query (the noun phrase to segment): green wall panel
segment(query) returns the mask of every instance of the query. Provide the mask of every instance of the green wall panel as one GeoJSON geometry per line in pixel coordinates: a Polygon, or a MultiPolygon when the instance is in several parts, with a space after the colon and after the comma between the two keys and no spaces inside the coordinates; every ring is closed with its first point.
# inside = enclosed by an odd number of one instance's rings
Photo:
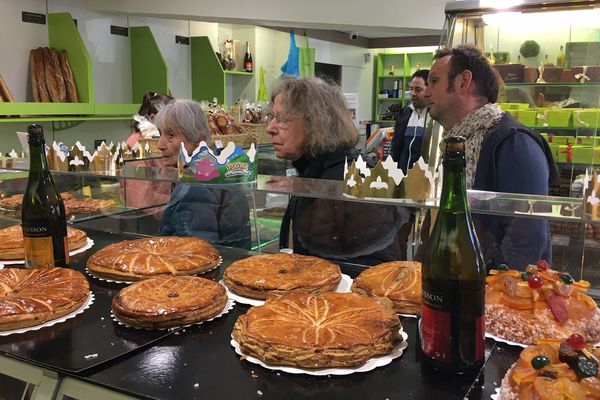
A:
{"type": "Polygon", "coordinates": [[[131,27],[129,30],[131,49],[132,89],[133,103],[141,103],[144,93],[151,91],[168,94],[168,69],[160,50],[149,27],[145,26],[139,27],[131,27]]]}

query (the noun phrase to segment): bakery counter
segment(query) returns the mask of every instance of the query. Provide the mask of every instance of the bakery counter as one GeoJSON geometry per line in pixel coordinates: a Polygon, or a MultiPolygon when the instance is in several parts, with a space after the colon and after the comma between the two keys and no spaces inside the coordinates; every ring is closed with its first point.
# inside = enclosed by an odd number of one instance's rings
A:
{"type": "MultiPolygon", "coordinates": [[[[160,330],[140,330],[123,327],[112,320],[111,313],[111,302],[113,297],[124,285],[100,281],[86,274],[95,300],[88,309],[72,318],[52,326],[17,334],[0,337],[0,354],[32,364],[60,372],[80,373],[144,348],[170,335],[172,331],[160,330]]],[[[85,265],[89,255],[110,243],[132,237],[124,235],[116,235],[90,229],[86,229],[90,238],[94,240],[94,246],[85,252],[72,257],[71,266],[85,274],[85,265]]],[[[2,220],[0,226],[11,222],[2,220]]]]}
{"type": "MultiPolygon", "coordinates": [[[[0,337],[0,354],[36,366],[58,372],[63,381],[77,381],[92,387],[138,398],[161,399],[223,398],[308,399],[318,398],[337,399],[444,399],[487,399],[508,368],[518,357],[518,349],[514,351],[491,340],[486,341],[486,365],[484,370],[461,376],[444,376],[422,365],[417,340],[417,320],[413,318],[402,318],[403,326],[408,335],[408,345],[403,354],[386,365],[367,372],[356,372],[349,375],[315,376],[271,370],[241,359],[230,344],[232,328],[238,317],[249,308],[238,303],[227,314],[203,324],[171,331],[144,330],[125,327],[112,320],[110,313],[111,299],[123,285],[87,277],[96,300],[88,310],[68,321],[36,331],[0,337]]],[[[86,230],[95,243],[93,248],[75,257],[72,266],[83,272],[89,255],[108,244],[132,237],[124,234],[113,234],[90,229],[86,230]]],[[[224,269],[234,261],[252,254],[241,249],[219,248],[224,262],[220,267],[202,276],[218,281],[221,277],[224,269]]],[[[342,272],[354,278],[364,267],[353,265],[342,265],[342,272]]],[[[69,396],[84,399],[89,394],[82,390],[69,396]]]]}
{"type": "MultiPolygon", "coordinates": [[[[238,305],[226,317],[178,332],[165,340],[110,367],[86,376],[86,381],[137,397],[156,399],[246,399],[252,398],[273,399],[437,399],[452,399],[463,400],[470,391],[469,399],[486,398],[481,390],[472,387],[478,373],[459,376],[443,376],[421,365],[416,338],[416,318],[404,318],[402,322],[408,336],[408,346],[403,355],[389,364],[367,372],[341,376],[322,376],[296,375],[264,368],[240,359],[230,344],[230,334],[237,317],[247,309],[238,305]]],[[[489,339],[486,343],[486,355],[490,356],[495,344],[489,339]]]]}

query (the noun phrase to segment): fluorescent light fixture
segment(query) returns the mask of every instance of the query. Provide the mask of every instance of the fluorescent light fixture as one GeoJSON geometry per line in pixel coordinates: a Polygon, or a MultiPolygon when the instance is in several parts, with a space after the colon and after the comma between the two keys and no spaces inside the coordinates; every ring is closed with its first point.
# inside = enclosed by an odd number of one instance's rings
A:
{"type": "Polygon", "coordinates": [[[496,27],[504,27],[509,26],[512,24],[517,24],[520,19],[522,15],[520,12],[500,12],[492,14],[483,14],[482,18],[486,25],[496,27]]]}
{"type": "Polygon", "coordinates": [[[492,8],[501,9],[507,9],[521,4],[525,1],[521,0],[480,0],[479,3],[480,7],[492,8]]]}

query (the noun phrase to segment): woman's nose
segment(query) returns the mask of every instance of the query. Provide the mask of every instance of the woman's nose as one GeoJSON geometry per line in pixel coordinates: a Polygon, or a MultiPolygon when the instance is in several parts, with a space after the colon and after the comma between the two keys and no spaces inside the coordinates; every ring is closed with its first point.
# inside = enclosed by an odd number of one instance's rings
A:
{"type": "Polygon", "coordinates": [[[271,119],[268,124],[266,130],[267,133],[271,135],[273,135],[277,134],[277,123],[275,119],[271,119]]]}

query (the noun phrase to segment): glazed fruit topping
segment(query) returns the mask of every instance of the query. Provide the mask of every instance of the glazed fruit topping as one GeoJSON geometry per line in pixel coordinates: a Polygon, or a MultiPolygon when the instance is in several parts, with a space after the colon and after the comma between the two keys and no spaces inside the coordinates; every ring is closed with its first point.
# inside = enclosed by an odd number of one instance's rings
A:
{"type": "Polygon", "coordinates": [[[530,274],[527,280],[529,287],[533,289],[538,289],[542,287],[544,282],[542,278],[535,274],[530,274]]]}
{"type": "Polygon", "coordinates": [[[545,260],[539,260],[536,265],[539,270],[545,271],[549,269],[549,265],[547,261],[545,260]]]}
{"type": "Polygon", "coordinates": [[[538,370],[541,369],[550,364],[550,360],[547,356],[543,355],[537,355],[531,360],[531,364],[533,368],[538,370]]]}
{"type": "Polygon", "coordinates": [[[571,275],[567,273],[568,274],[562,274],[561,276],[561,280],[566,284],[573,284],[574,280],[572,276],[571,275]]]}
{"type": "Polygon", "coordinates": [[[572,347],[572,348],[576,350],[580,350],[584,348],[586,346],[586,342],[584,337],[582,335],[578,334],[572,334],[566,339],[565,343],[572,347]]]}
{"type": "Polygon", "coordinates": [[[508,265],[503,263],[502,263],[498,265],[496,269],[500,271],[508,271],[510,269],[508,265]]]}

